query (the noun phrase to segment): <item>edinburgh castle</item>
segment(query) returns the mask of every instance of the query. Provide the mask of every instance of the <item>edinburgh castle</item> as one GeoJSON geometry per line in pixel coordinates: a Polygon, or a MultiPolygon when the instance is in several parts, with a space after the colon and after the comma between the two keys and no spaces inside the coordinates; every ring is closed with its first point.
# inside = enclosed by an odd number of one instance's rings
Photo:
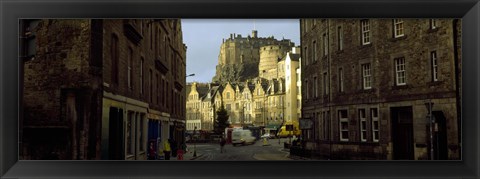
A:
{"type": "Polygon", "coordinates": [[[224,39],[220,49],[218,60],[218,64],[216,68],[216,74],[211,81],[216,82],[237,82],[242,81],[260,76],[267,75],[271,69],[276,68],[276,64],[295,44],[288,39],[277,40],[273,36],[267,37],[258,37],[258,32],[253,29],[251,36],[243,37],[239,34],[231,34],[229,39],[224,39]],[[259,64],[261,69],[263,71],[259,71],[259,64]]]}

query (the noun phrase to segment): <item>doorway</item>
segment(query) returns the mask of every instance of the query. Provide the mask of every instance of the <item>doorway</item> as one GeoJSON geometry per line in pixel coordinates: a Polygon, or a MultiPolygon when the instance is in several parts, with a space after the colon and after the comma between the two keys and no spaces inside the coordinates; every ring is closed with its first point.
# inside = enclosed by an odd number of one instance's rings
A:
{"type": "Polygon", "coordinates": [[[447,135],[446,118],[443,112],[441,111],[432,111],[432,113],[435,119],[436,125],[435,131],[434,134],[434,159],[437,160],[446,160],[448,159],[447,140],[447,135]]]}
{"type": "Polygon", "coordinates": [[[112,107],[110,107],[109,118],[109,140],[108,138],[109,143],[108,152],[109,160],[123,160],[124,158],[124,154],[123,150],[124,146],[123,139],[124,139],[123,134],[123,109],[112,107]]]}
{"type": "Polygon", "coordinates": [[[413,143],[414,145],[413,128],[413,119],[412,106],[406,107],[395,107],[391,108],[392,133],[393,151],[393,160],[414,160],[414,150],[413,143]]]}

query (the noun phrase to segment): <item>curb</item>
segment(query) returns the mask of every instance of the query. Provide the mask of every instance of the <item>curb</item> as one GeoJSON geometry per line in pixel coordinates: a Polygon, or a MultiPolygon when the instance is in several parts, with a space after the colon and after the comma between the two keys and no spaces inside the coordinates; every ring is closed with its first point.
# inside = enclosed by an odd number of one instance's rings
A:
{"type": "Polygon", "coordinates": [[[193,157],[190,159],[188,160],[194,160],[198,158],[203,156],[205,154],[201,154],[197,155],[197,157],[193,157]]]}

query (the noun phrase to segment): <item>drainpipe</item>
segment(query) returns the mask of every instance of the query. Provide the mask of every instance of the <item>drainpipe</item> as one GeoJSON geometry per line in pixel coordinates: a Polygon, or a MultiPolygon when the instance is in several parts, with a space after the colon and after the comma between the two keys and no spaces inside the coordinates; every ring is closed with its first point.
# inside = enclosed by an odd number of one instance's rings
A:
{"type": "Polygon", "coordinates": [[[454,56],[455,86],[456,106],[457,112],[456,110],[457,116],[457,132],[459,144],[459,148],[458,153],[459,151],[459,158],[461,158],[462,145],[461,140],[461,119],[461,95],[460,97],[461,89],[461,81],[459,72],[458,43],[457,45],[458,37],[458,32],[457,27],[458,19],[454,19],[452,29],[453,27],[453,46],[454,56]]]}

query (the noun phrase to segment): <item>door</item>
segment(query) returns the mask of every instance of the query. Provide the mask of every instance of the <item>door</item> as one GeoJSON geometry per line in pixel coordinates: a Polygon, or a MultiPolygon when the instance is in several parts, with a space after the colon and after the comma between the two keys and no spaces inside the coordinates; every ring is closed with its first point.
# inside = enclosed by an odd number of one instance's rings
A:
{"type": "Polygon", "coordinates": [[[118,108],[112,107],[110,107],[109,118],[109,145],[108,152],[109,160],[123,160],[124,158],[123,131],[123,110],[118,108]]]}
{"type": "Polygon", "coordinates": [[[435,119],[436,126],[434,131],[434,159],[437,160],[446,160],[448,159],[447,138],[447,134],[446,119],[443,112],[441,111],[433,111],[432,113],[435,119]]]}
{"type": "Polygon", "coordinates": [[[393,160],[413,160],[414,158],[413,124],[413,120],[412,107],[396,107],[391,109],[392,131],[393,153],[393,160]]]}

